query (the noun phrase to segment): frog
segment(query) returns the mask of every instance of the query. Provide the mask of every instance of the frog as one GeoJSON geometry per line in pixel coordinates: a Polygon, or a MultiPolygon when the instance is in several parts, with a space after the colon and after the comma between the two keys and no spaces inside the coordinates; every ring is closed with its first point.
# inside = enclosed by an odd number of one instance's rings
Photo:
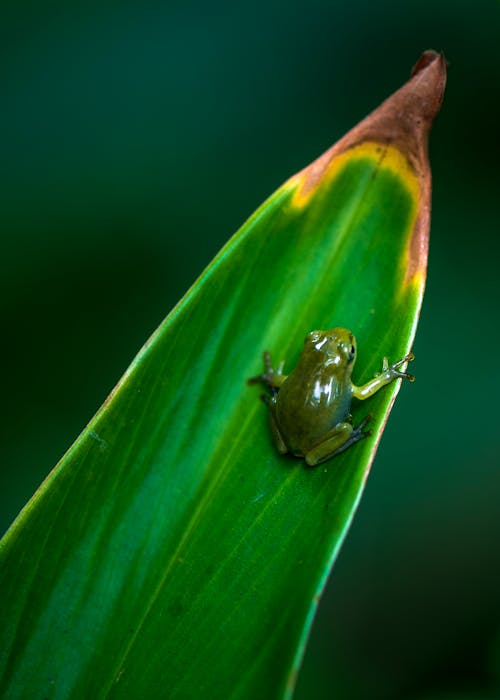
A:
{"type": "Polygon", "coordinates": [[[357,354],[357,342],[352,332],[346,328],[336,327],[329,330],[314,330],[307,335],[297,364],[288,375],[284,374],[284,360],[274,369],[269,351],[263,352],[264,372],[249,379],[248,384],[263,383],[271,393],[260,396],[268,406],[271,431],[275,446],[280,454],[290,454],[304,459],[308,466],[313,467],[335,457],[372,433],[364,429],[372,418],[370,413],[354,428],[351,411],[351,399],[366,400],[392,382],[400,378],[413,382],[415,377],[403,370],[402,366],[415,359],[412,351],[391,365],[387,357],[383,358],[381,371],[365,384],[358,386],[353,383],[352,374],[357,354]]]}

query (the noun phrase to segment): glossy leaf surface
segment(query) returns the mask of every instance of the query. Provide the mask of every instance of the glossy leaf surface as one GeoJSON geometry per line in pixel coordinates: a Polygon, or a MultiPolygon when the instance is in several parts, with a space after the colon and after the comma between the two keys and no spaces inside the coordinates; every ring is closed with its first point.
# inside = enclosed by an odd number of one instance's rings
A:
{"type": "Polygon", "coordinates": [[[2,542],[0,555],[3,620],[0,636],[0,690],[5,697],[91,698],[280,698],[290,693],[317,600],[356,507],[384,424],[398,388],[396,382],[365,404],[353,404],[354,423],[372,411],[374,435],[316,469],[306,468],[302,460],[279,456],[271,443],[265,406],[245,380],[261,371],[261,352],[267,348],[291,370],[298,357],[305,334],[313,329],[346,326],[357,335],[359,355],[353,378],[358,385],[380,370],[384,354],[395,360],[410,350],[423,292],[429,220],[430,182],[426,152],[427,133],[440,104],[444,87],[444,59],[430,52],[421,59],[413,79],[316,162],[283,185],[236,234],[141,351],[111,396],[21,514],[2,542]]]}

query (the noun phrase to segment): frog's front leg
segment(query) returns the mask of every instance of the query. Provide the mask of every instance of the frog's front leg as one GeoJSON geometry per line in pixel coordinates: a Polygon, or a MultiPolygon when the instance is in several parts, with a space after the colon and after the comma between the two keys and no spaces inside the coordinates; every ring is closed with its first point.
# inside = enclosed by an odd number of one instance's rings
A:
{"type": "Polygon", "coordinates": [[[264,367],[265,371],[261,374],[250,378],[247,381],[248,384],[252,384],[261,382],[271,389],[273,396],[276,395],[279,389],[287,377],[288,376],[283,374],[284,361],[281,362],[276,369],[273,368],[270,353],[266,351],[263,353],[264,367]]]}
{"type": "Polygon", "coordinates": [[[356,398],[362,400],[366,399],[372,396],[380,389],[398,378],[406,378],[411,382],[415,381],[413,375],[397,370],[400,366],[415,359],[411,352],[400,360],[390,366],[388,363],[388,357],[383,357],[383,363],[382,372],[375,376],[372,380],[361,386],[352,385],[352,395],[356,398]]]}
{"type": "Polygon", "coordinates": [[[315,466],[335,456],[349,448],[353,444],[371,434],[371,430],[365,431],[363,429],[372,417],[370,413],[355,429],[350,422],[342,422],[338,424],[324,436],[322,440],[309,450],[305,455],[305,461],[310,466],[315,466]]]}

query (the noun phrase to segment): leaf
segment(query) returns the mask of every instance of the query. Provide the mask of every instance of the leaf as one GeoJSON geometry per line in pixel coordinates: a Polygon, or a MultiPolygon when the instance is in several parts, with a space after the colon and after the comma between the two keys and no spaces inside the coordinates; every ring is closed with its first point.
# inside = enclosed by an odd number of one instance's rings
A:
{"type": "Polygon", "coordinates": [[[430,180],[426,151],[427,133],[441,103],[445,79],[444,57],[426,51],[409,82],[317,161],[287,182],[243,225],[143,348],[102,408],[30,501],[2,541],[0,556],[3,622],[0,634],[0,689],[7,698],[279,698],[290,694],[319,596],[360,497],[383,427],[399,387],[395,382],[364,405],[353,405],[355,423],[372,410],[374,435],[316,469],[305,468],[304,461],[278,455],[271,442],[265,408],[245,379],[261,371],[261,352],[268,348],[291,369],[299,356],[304,335],[312,329],[346,325],[358,335],[359,358],[353,377],[359,385],[380,369],[383,354],[396,360],[411,348],[424,285],[429,224],[430,180]]]}

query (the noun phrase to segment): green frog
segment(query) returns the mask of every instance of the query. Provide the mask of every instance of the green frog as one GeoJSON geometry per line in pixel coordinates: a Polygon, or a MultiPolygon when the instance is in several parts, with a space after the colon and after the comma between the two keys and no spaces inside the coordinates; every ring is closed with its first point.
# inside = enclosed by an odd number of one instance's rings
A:
{"type": "Polygon", "coordinates": [[[354,428],[350,412],[352,397],[361,400],[365,400],[396,379],[403,378],[413,381],[415,377],[397,368],[414,359],[414,354],[410,353],[390,366],[387,358],[383,359],[382,371],[366,384],[359,386],[353,384],[351,378],[357,351],[356,340],[352,332],[344,328],[334,328],[326,331],[312,331],[307,336],[297,365],[288,376],[283,374],[284,362],[274,370],[269,352],[264,353],[264,373],[248,380],[250,384],[261,382],[271,390],[272,395],[262,397],[269,407],[269,415],[272,434],[276,447],[281,454],[289,453],[298,457],[303,457],[309,466],[315,466],[343,452],[355,443],[371,434],[371,430],[363,430],[372,417],[371,413],[354,428]]]}

